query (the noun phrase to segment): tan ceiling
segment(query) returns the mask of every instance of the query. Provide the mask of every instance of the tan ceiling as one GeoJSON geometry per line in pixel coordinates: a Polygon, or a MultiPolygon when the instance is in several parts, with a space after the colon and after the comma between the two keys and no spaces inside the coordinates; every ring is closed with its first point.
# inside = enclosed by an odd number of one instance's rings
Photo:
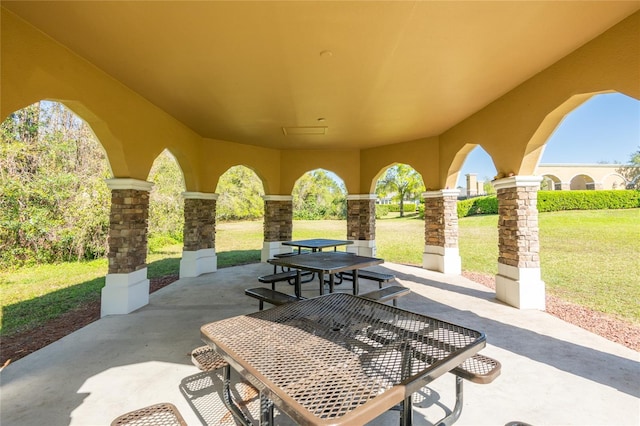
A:
{"type": "Polygon", "coordinates": [[[277,148],[363,148],[412,140],[440,134],[590,40],[640,8],[640,2],[558,2],[411,2],[407,1],[307,2],[182,2],[139,2],[1,1],[3,5],[117,79],[205,137],[277,148]],[[327,127],[317,135],[284,134],[282,127],[327,127]]]}

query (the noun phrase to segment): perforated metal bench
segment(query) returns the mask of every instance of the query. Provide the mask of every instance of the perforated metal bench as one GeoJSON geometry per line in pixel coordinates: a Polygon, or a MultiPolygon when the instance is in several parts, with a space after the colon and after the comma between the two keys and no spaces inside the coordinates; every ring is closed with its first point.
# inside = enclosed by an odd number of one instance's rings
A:
{"type": "MultiPolygon", "coordinates": [[[[454,424],[460,416],[463,408],[463,380],[468,380],[474,383],[481,384],[487,384],[492,382],[500,375],[501,369],[501,365],[499,361],[481,354],[475,354],[450,372],[456,376],[455,392],[456,394],[456,400],[455,405],[451,413],[433,424],[437,426],[450,426],[454,424]]],[[[402,410],[401,406],[394,408],[395,409],[402,410]]],[[[425,355],[425,359],[429,358],[425,355]]]]}
{"type": "Polygon", "coordinates": [[[287,303],[289,303],[300,300],[302,300],[293,295],[286,294],[275,290],[262,287],[255,288],[245,289],[245,294],[251,297],[255,298],[259,300],[259,309],[263,310],[264,306],[264,302],[277,306],[287,303]]]}
{"type": "Polygon", "coordinates": [[[191,357],[192,363],[202,371],[206,372],[215,371],[229,364],[214,350],[210,346],[206,345],[205,346],[201,346],[195,349],[191,353],[191,357]]]}
{"type": "MultiPolygon", "coordinates": [[[[370,280],[378,282],[380,288],[382,288],[384,283],[388,283],[392,281],[396,278],[394,274],[381,273],[364,269],[360,269],[358,272],[358,278],[370,280]]],[[[353,279],[353,272],[346,273],[342,273],[342,278],[352,281],[353,279]]]]}
{"type": "Polygon", "coordinates": [[[278,282],[286,281],[290,283],[290,284],[294,284],[296,279],[297,271],[295,270],[286,271],[267,275],[259,276],[257,281],[264,283],[271,284],[272,290],[276,291],[275,290],[275,284],[278,282]]]}
{"type": "Polygon", "coordinates": [[[390,300],[394,301],[393,302],[393,306],[397,306],[397,299],[410,293],[410,289],[400,286],[388,286],[377,290],[358,295],[358,296],[372,300],[378,301],[384,303],[390,300]]]}
{"type": "Polygon", "coordinates": [[[187,424],[175,406],[170,403],[160,403],[129,412],[122,415],[113,420],[110,426],[144,426],[148,425],[161,426],[186,426],[187,424]]]}

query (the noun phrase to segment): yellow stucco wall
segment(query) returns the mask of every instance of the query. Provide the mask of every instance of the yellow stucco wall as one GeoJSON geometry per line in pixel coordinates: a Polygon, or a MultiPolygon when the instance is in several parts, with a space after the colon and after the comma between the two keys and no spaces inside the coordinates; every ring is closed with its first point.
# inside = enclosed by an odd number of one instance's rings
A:
{"type": "Polygon", "coordinates": [[[2,8],[1,44],[2,60],[0,118],[34,102],[45,99],[63,102],[90,124],[106,151],[114,176],[145,179],[154,160],[166,147],[176,157],[183,171],[187,191],[214,192],[219,178],[229,167],[241,164],[252,168],[263,181],[266,194],[290,194],[295,182],[304,172],[320,168],[330,170],[343,179],[350,194],[373,193],[375,180],[385,168],[396,163],[409,164],[421,174],[427,189],[453,188],[464,158],[479,143],[492,158],[499,173],[532,174],[541,154],[541,148],[565,114],[596,93],[618,91],[640,99],[640,12],[636,13],[569,55],[504,95],[441,135],[364,150],[273,150],[230,142],[204,139],[175,119],[91,64],[2,8]]]}
{"type": "Polygon", "coordinates": [[[441,152],[441,182],[451,187],[455,185],[456,170],[450,167],[458,152],[468,144],[480,144],[492,158],[499,174],[507,175],[511,173],[523,175],[533,174],[542,152],[541,148],[564,116],[594,94],[615,91],[640,99],[640,13],[635,13],[598,37],[538,74],[467,119],[452,128],[440,136],[441,152]]]}
{"type": "Polygon", "coordinates": [[[1,114],[3,119],[11,113],[39,100],[54,100],[63,103],[90,124],[105,149],[114,176],[146,179],[154,159],[166,148],[170,149],[185,172],[187,186],[197,186],[197,182],[191,170],[198,156],[200,138],[196,134],[140,96],[4,9],[2,9],[1,35],[2,49],[2,87],[1,114]]]}

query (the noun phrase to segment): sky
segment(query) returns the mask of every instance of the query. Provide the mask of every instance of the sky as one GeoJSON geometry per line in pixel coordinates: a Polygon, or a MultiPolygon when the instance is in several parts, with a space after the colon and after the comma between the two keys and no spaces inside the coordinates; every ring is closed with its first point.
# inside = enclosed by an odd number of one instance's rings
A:
{"type": "MultiPolygon", "coordinates": [[[[567,115],[554,132],[547,143],[539,164],[560,163],[628,163],[632,153],[640,150],[640,101],[618,93],[595,95],[594,96],[567,115]]],[[[467,157],[458,178],[458,186],[466,187],[466,174],[476,173],[479,181],[491,180],[496,174],[496,170],[488,154],[479,145],[467,157]]]]}

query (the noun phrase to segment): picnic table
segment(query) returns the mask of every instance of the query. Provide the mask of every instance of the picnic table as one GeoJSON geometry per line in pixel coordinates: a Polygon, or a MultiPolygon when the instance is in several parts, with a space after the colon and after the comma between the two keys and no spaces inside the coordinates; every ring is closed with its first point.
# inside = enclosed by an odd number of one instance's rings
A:
{"type": "Polygon", "coordinates": [[[458,325],[344,293],[335,293],[286,304],[275,308],[206,324],[201,327],[201,338],[229,363],[224,370],[225,403],[239,421],[247,426],[252,422],[235,402],[229,390],[231,367],[260,392],[260,424],[273,425],[274,406],[298,423],[306,425],[361,425],[379,416],[398,404],[402,405],[400,425],[408,426],[412,424],[411,394],[449,371],[454,372],[457,367],[476,355],[486,344],[484,333],[458,325]]]}
{"type": "Polygon", "coordinates": [[[308,271],[318,274],[320,295],[324,295],[325,274],[329,275],[329,292],[334,293],[335,275],[342,272],[353,271],[353,294],[357,295],[359,291],[358,277],[357,270],[370,266],[380,264],[385,261],[379,258],[360,256],[354,254],[335,251],[326,252],[318,251],[316,252],[281,258],[270,259],[268,262],[274,265],[291,268],[297,270],[295,282],[295,293],[297,297],[301,297],[301,271],[308,271]]]}

